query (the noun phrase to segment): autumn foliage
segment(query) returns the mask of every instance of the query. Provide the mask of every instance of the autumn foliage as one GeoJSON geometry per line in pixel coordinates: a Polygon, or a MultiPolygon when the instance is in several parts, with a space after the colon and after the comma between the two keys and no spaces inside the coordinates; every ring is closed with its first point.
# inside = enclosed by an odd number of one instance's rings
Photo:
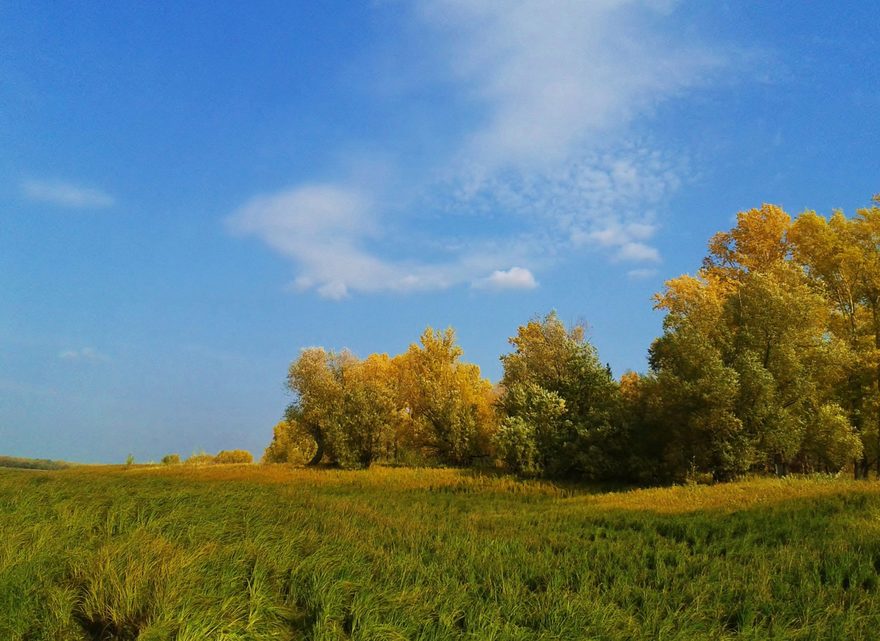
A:
{"type": "Polygon", "coordinates": [[[253,456],[249,451],[243,450],[224,450],[217,453],[214,458],[214,464],[249,464],[253,463],[253,456]]]}
{"type": "Polygon", "coordinates": [[[453,330],[437,331],[429,328],[423,334],[420,342],[394,358],[378,353],[361,360],[349,351],[334,352],[319,348],[306,348],[290,367],[287,383],[295,399],[286,412],[285,420],[276,426],[273,440],[264,455],[264,462],[289,462],[326,463],[343,467],[366,467],[378,460],[394,462],[429,462],[464,466],[492,456],[496,425],[493,388],[475,365],[461,362],[462,349],[456,344],[453,330]]]}
{"type": "Polygon", "coordinates": [[[287,384],[295,397],[264,456],[264,462],[323,463],[347,467],[365,467],[376,461],[457,465],[502,465],[523,476],[651,482],[698,478],[731,479],[747,473],[834,472],[847,468],[864,478],[874,464],[880,472],[880,198],[850,219],[838,212],[827,218],[810,211],[793,218],[772,204],[739,213],[735,227],[712,237],[700,269],[667,281],[653,302],[665,315],[662,335],[650,345],[647,373],[626,372],[616,381],[579,326],[568,327],[553,313],[527,322],[510,338],[511,352],[500,357],[505,371],[498,387],[482,377],[477,366],[464,361],[453,330],[428,330],[401,355],[374,354],[362,360],[350,353],[308,348],[291,364],[287,384]]]}

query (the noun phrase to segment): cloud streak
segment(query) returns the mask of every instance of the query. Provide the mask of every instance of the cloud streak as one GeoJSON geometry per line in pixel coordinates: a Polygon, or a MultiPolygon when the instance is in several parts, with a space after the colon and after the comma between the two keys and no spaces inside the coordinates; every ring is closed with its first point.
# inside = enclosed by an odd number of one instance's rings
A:
{"type": "Polygon", "coordinates": [[[302,183],[276,193],[255,196],[236,210],[226,223],[235,234],[254,236],[295,263],[297,272],[293,290],[313,290],[327,299],[342,299],[354,293],[403,292],[441,289],[467,283],[476,288],[521,291],[538,287],[535,270],[581,251],[599,252],[613,263],[626,263],[632,277],[642,277],[663,258],[652,240],[662,222],[658,213],[688,177],[688,166],[678,155],[628,140],[632,124],[652,114],[657,105],[707,83],[726,64],[723,56],[670,25],[676,2],[653,0],[525,0],[500,3],[490,0],[415,0],[411,16],[420,29],[435,36],[437,63],[442,70],[433,81],[447,86],[459,104],[469,105],[469,118],[448,124],[444,135],[455,143],[437,142],[438,153],[421,166],[397,167],[412,184],[366,188],[344,178],[324,183],[302,183]],[[458,247],[438,257],[430,248],[444,245],[458,247]],[[477,241],[467,231],[478,226],[484,233],[477,241]],[[421,230],[435,223],[427,243],[421,230]],[[409,239],[404,247],[395,237],[409,239]]]}
{"type": "Polygon", "coordinates": [[[108,362],[110,360],[108,356],[91,347],[84,347],[76,349],[67,349],[59,352],[58,357],[60,360],[70,362],[81,362],[93,364],[108,362]]]}
{"type": "Polygon", "coordinates": [[[315,289],[322,297],[339,300],[346,297],[352,289],[364,292],[417,289],[427,287],[424,275],[406,271],[405,266],[392,264],[365,250],[363,246],[364,239],[375,233],[372,205],[367,197],[352,188],[330,184],[310,184],[273,194],[258,196],[241,207],[228,221],[229,228],[235,233],[256,236],[278,252],[296,260],[302,270],[293,285],[296,290],[315,289]]]}
{"type": "Polygon", "coordinates": [[[507,2],[492,0],[422,0],[418,5],[422,19],[447,35],[447,55],[453,75],[484,112],[483,124],[468,134],[464,153],[489,169],[511,165],[530,169],[548,162],[559,161],[598,134],[602,136],[654,108],[659,102],[698,84],[723,64],[723,58],[706,47],[681,38],[665,24],[675,2],[651,0],[531,0],[507,2]]]}
{"type": "Polygon", "coordinates": [[[21,184],[22,195],[28,200],[35,202],[49,204],[65,208],[82,209],[98,209],[112,207],[115,203],[115,197],[101,190],[77,185],[67,182],[60,181],[28,180],[21,184]]]}

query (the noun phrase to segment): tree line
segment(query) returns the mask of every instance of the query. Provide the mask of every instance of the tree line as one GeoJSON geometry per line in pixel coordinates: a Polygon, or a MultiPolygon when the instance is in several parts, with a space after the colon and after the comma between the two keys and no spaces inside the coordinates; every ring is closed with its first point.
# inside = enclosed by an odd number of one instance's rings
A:
{"type": "Polygon", "coordinates": [[[663,332],[650,346],[647,373],[627,372],[616,380],[587,339],[583,325],[566,326],[553,311],[518,328],[502,361],[503,377],[497,386],[481,376],[478,366],[465,362],[452,330],[428,330],[401,355],[373,354],[362,360],[349,352],[306,348],[290,366],[287,383],[294,396],[265,453],[263,461],[364,467],[378,461],[408,464],[503,465],[519,475],[599,481],[669,482],[702,476],[724,481],[746,473],[835,472],[849,468],[857,478],[866,478],[874,465],[880,475],[880,195],[870,205],[849,218],[839,211],[826,217],[809,210],[793,218],[774,205],[739,212],[735,228],[712,237],[701,267],[693,274],[671,279],[654,298],[655,308],[664,311],[663,332]]]}

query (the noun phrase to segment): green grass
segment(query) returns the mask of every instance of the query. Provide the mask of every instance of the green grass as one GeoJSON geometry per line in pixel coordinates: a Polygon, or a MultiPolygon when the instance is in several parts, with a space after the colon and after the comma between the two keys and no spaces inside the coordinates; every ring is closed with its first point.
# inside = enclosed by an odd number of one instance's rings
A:
{"type": "Polygon", "coordinates": [[[451,470],[378,469],[362,472],[296,470],[260,466],[80,468],[49,472],[0,470],[0,640],[120,639],[201,641],[209,639],[605,639],[878,639],[880,625],[880,485],[827,479],[761,480],[709,487],[685,487],[596,494],[580,489],[451,470]]]}

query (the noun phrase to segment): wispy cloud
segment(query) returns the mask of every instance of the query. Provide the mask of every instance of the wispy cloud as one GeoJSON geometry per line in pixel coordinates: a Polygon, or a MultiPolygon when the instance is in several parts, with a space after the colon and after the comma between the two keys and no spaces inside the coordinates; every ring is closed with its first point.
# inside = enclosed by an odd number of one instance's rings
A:
{"type": "Polygon", "coordinates": [[[277,251],[296,260],[301,272],[293,286],[299,290],[316,289],[321,296],[332,299],[346,298],[350,290],[371,291],[386,289],[413,289],[421,282],[417,274],[405,274],[400,268],[369,253],[362,246],[364,238],[375,233],[372,206],[368,198],[354,189],[330,184],[314,184],[253,198],[227,220],[232,232],[256,236],[277,251]]]}
{"type": "Polygon", "coordinates": [[[111,195],[98,189],[86,187],[63,181],[27,180],[21,184],[22,195],[27,199],[36,202],[45,203],[67,208],[86,209],[95,209],[111,207],[115,204],[115,198],[111,195]]]}
{"type": "Polygon", "coordinates": [[[685,161],[643,146],[625,145],[611,151],[593,152],[584,150],[579,157],[570,157],[567,163],[541,171],[525,172],[504,172],[473,184],[460,179],[444,192],[447,209],[477,213],[502,212],[543,228],[554,246],[575,250],[587,247],[605,251],[615,260],[641,260],[655,262],[659,260],[659,252],[648,244],[658,228],[656,211],[681,185],[688,170],[685,161]]]}
{"type": "Polygon", "coordinates": [[[633,280],[642,280],[654,277],[658,274],[658,270],[654,268],[638,268],[627,271],[627,276],[633,280]]]}
{"type": "Polygon", "coordinates": [[[421,18],[448,37],[446,55],[453,75],[484,112],[483,124],[467,135],[465,150],[469,158],[489,168],[512,165],[529,168],[549,162],[564,161],[572,151],[652,110],[661,101],[702,82],[725,62],[722,55],[677,32],[668,19],[677,2],[665,0],[527,0],[507,2],[492,0],[422,0],[418,5],[421,18]]]}
{"type": "Polygon", "coordinates": [[[84,347],[76,349],[67,349],[59,352],[58,357],[61,360],[71,362],[82,362],[94,364],[108,362],[110,360],[108,356],[91,347],[84,347]]]}
{"type": "MultiPolygon", "coordinates": [[[[283,192],[252,197],[227,220],[233,232],[255,236],[296,263],[298,274],[292,288],[337,300],[355,292],[429,290],[467,283],[475,287],[518,290],[537,287],[535,271],[564,255],[584,251],[601,252],[613,263],[659,264],[663,257],[651,241],[664,222],[658,213],[688,178],[689,169],[678,150],[663,150],[633,134],[633,124],[651,117],[659,104],[709,82],[726,63],[724,56],[675,24],[674,0],[529,0],[498,2],[491,0],[414,0],[412,18],[430,38],[440,72],[433,80],[455,95],[456,104],[469,106],[469,118],[437,118],[447,124],[434,154],[419,152],[431,162],[397,168],[407,179],[368,188],[344,179],[322,184],[298,184],[283,192]],[[432,218],[446,223],[426,240],[423,221],[432,218]],[[456,242],[477,226],[483,232],[478,241],[456,242]],[[438,257],[428,249],[445,244],[456,248],[438,257]],[[393,238],[403,236],[410,241],[403,249],[393,238]]],[[[387,153],[380,153],[385,171],[394,172],[387,153]]]]}

